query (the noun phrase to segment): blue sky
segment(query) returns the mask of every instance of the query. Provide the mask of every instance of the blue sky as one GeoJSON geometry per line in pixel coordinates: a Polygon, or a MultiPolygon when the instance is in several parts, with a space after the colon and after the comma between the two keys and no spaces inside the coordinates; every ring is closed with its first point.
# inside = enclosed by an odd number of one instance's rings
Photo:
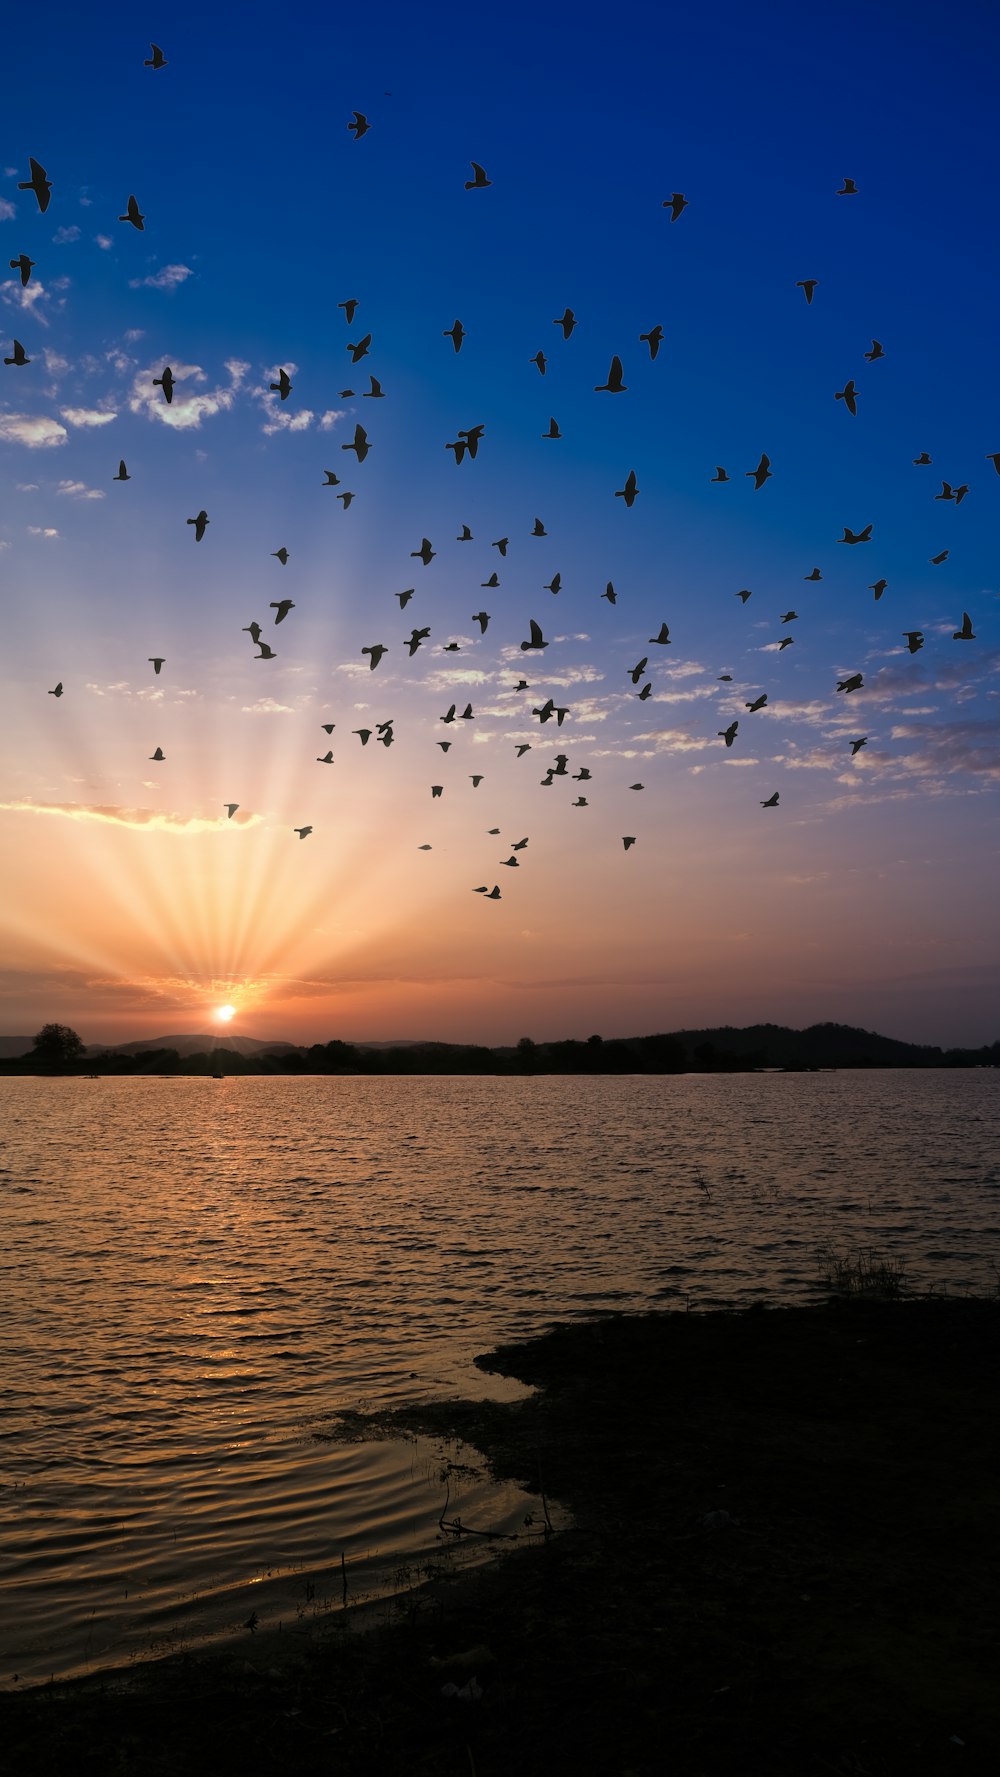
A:
{"type": "Polygon", "coordinates": [[[305,7],[281,34],[180,6],[144,23],[168,58],[157,73],[130,9],[108,8],[96,26],[57,5],[5,116],[0,236],[36,261],[28,287],[5,274],[1,324],[32,358],[0,381],[0,579],[4,587],[2,840],[13,865],[0,929],[4,1028],[19,1031],[60,1015],[96,1037],[195,1027],[225,1001],[249,1034],[508,1038],[830,1016],[924,1040],[991,1041],[998,981],[996,793],[1000,772],[996,528],[1000,494],[991,166],[997,18],[987,6],[803,9],[722,5],[704,20],[640,6],[619,22],[516,8],[446,21],[394,5],[344,22],[305,7]],[[32,154],[53,180],[49,210],[17,188],[32,154]],[[475,423],[486,428],[477,458],[457,466],[444,444],[475,423]],[[353,729],[392,718],[394,747],[362,746],[353,729]],[[259,620],[276,659],[258,662],[243,625],[259,620]],[[531,616],[551,641],[543,656],[519,651],[531,616]],[[560,730],[531,713],[550,697],[571,711],[560,730]],[[179,382],[170,410],[152,381],[169,362],[179,382]],[[343,449],[360,421],[371,435],[364,465],[343,449]],[[142,234],[117,219],[132,192],[147,217],[142,234]],[[439,720],[456,698],[476,714],[459,732],[439,720]],[[596,393],[619,354],[627,393],[596,393]],[[758,493],[747,475],[765,451],[774,473],[758,493]],[[634,468],[640,492],[631,511],[614,494],[634,468]],[[664,339],[655,363],[638,336],[659,323],[664,339]],[[295,385],[286,403],[268,389],[281,366],[295,385]],[[371,353],[354,367],[346,346],[370,331],[371,353]],[[552,322],[569,304],[579,321],[568,341],[552,322]],[[414,625],[432,631],[412,660],[403,642],[414,625]],[[211,524],[198,545],[185,520],[205,508],[211,524]],[[468,332],[459,354],[443,334],[459,316],[468,332]],[[410,556],[426,535],[437,553],[427,570],[410,556]],[[676,190],[689,200],[676,224],[662,204],[676,190]],[[357,108],[371,125],[359,142],[345,127],[357,108]],[[854,378],[857,417],[833,397],[854,378]],[[493,183],[467,193],[473,159],[493,183]],[[273,634],[271,600],[295,602],[273,634]],[[562,751],[569,775],[540,781],[562,751]],[[976,640],[952,641],[968,611],[976,640]],[[388,647],[375,674],[360,651],[388,647]],[[872,524],[870,543],[837,541],[872,524]]]}

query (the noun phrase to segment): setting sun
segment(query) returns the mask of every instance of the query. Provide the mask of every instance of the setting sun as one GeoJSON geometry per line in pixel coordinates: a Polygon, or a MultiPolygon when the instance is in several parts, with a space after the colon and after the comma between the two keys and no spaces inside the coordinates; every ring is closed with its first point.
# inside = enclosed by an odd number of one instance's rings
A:
{"type": "Polygon", "coordinates": [[[214,1016],[221,1022],[227,1023],[235,1016],[236,1009],[233,1005],[225,1005],[216,1009],[214,1016]]]}

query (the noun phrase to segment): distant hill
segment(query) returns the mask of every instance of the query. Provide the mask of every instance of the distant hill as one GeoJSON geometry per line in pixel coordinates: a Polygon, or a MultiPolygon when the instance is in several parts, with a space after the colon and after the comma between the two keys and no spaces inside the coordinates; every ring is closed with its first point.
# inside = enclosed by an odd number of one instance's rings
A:
{"type": "Polygon", "coordinates": [[[33,1036],[0,1036],[0,1059],[19,1057],[31,1051],[33,1044],[33,1036]]]}
{"type": "MultiPolygon", "coordinates": [[[[222,1048],[244,1055],[267,1053],[303,1052],[300,1046],[284,1040],[263,1041],[235,1034],[228,1030],[194,1034],[169,1035],[151,1039],[127,1041],[121,1043],[88,1045],[85,1052],[88,1059],[112,1053],[137,1055],[154,1050],[172,1049],[183,1057],[222,1048]]],[[[26,1047],[31,1047],[30,1039],[26,1047]]]]}

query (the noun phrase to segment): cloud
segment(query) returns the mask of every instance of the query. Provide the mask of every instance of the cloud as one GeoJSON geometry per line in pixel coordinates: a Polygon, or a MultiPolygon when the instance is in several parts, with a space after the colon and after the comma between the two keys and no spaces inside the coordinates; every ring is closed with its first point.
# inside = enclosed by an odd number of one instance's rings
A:
{"type": "Polygon", "coordinates": [[[966,772],[1000,782],[1000,718],[944,723],[905,722],[893,725],[891,739],[918,743],[915,749],[898,762],[907,772],[938,777],[966,772]]]}
{"type": "Polygon", "coordinates": [[[67,244],[75,242],[81,238],[81,229],[77,224],[68,226],[61,226],[52,237],[54,244],[67,244]]]}
{"type": "Polygon", "coordinates": [[[241,706],[242,713],[259,714],[294,713],[292,707],[281,704],[268,696],[257,700],[253,705],[241,706]]]}
{"type": "Polygon", "coordinates": [[[325,431],[330,430],[337,421],[345,416],[347,410],[326,410],[320,417],[318,424],[320,429],[325,431]]]}
{"type": "Polygon", "coordinates": [[[105,490],[89,488],[83,482],[68,480],[62,480],[57,485],[56,492],[60,495],[65,495],[88,500],[96,500],[105,498],[105,490]]]}
{"type": "Polygon", "coordinates": [[[268,410],[262,429],[266,436],[282,431],[299,432],[309,429],[315,416],[312,410],[306,409],[290,412],[282,407],[268,410]]]}
{"type": "Polygon", "coordinates": [[[82,408],[72,407],[59,409],[63,418],[71,425],[78,428],[85,428],[102,427],[116,418],[117,414],[113,411],[104,411],[82,408]]]}
{"type": "Polygon", "coordinates": [[[41,325],[47,327],[49,323],[40,305],[50,300],[47,288],[34,276],[28,286],[23,286],[19,279],[9,278],[0,285],[0,298],[5,303],[28,313],[41,325]]]}
{"type": "Polygon", "coordinates": [[[254,813],[241,814],[230,822],[224,814],[214,818],[111,805],[86,805],[70,803],[41,803],[26,800],[0,803],[0,811],[52,816],[77,821],[90,821],[134,829],[187,833],[212,831],[232,825],[248,826],[260,824],[262,817],[254,813]]]}
{"type": "Polygon", "coordinates": [[[42,527],[31,525],[26,527],[29,534],[47,539],[57,538],[59,534],[58,530],[53,527],[42,527]]]}
{"type": "Polygon", "coordinates": [[[66,372],[70,367],[69,361],[46,346],[43,350],[43,357],[47,371],[53,376],[57,376],[66,372]]]}
{"type": "Polygon", "coordinates": [[[99,234],[95,237],[95,242],[104,251],[110,250],[113,245],[113,239],[103,234],[99,234]]]}
{"type": "Polygon", "coordinates": [[[177,288],[189,277],[193,275],[192,269],[182,264],[168,264],[158,271],[143,278],[129,280],[129,288],[137,289],[142,287],[163,290],[172,290],[177,288]]]}
{"type": "Polygon", "coordinates": [[[15,205],[5,198],[0,197],[0,220],[13,220],[17,213],[15,205]]]}
{"type": "MultiPolygon", "coordinates": [[[[130,411],[137,414],[145,414],[149,419],[177,430],[199,429],[203,420],[232,409],[241,378],[231,376],[230,385],[217,387],[203,393],[185,392],[182,387],[176,387],[172,403],[167,403],[161,389],[153,386],[154,379],[162,376],[163,364],[162,359],[135,373],[128,401],[130,411]]],[[[198,366],[175,362],[171,365],[175,385],[183,385],[189,382],[207,383],[207,374],[198,366]]]]}

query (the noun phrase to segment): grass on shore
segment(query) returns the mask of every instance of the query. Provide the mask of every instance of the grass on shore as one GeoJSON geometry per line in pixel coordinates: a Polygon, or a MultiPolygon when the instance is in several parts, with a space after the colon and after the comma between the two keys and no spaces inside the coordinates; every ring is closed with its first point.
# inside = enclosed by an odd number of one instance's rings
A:
{"type": "Polygon", "coordinates": [[[816,1307],[607,1317],[560,1327],[476,1361],[538,1387],[521,1402],[439,1402],[380,1416],[379,1424],[464,1438],[485,1452],[496,1475],[518,1479],[573,1510],[574,1527],[457,1580],[440,1579],[402,1602],[399,1621],[364,1635],[333,1628],[279,1663],[251,1636],[220,1658],[180,1658],[100,1681],[4,1696],[0,1738],[13,1777],[283,1776],[304,1769],[363,1777],[753,1777],[921,1777],[951,1772],[980,1777],[1000,1767],[996,1690],[1000,1437],[995,1406],[1000,1319],[995,1301],[891,1298],[854,1287],[816,1307]]]}

